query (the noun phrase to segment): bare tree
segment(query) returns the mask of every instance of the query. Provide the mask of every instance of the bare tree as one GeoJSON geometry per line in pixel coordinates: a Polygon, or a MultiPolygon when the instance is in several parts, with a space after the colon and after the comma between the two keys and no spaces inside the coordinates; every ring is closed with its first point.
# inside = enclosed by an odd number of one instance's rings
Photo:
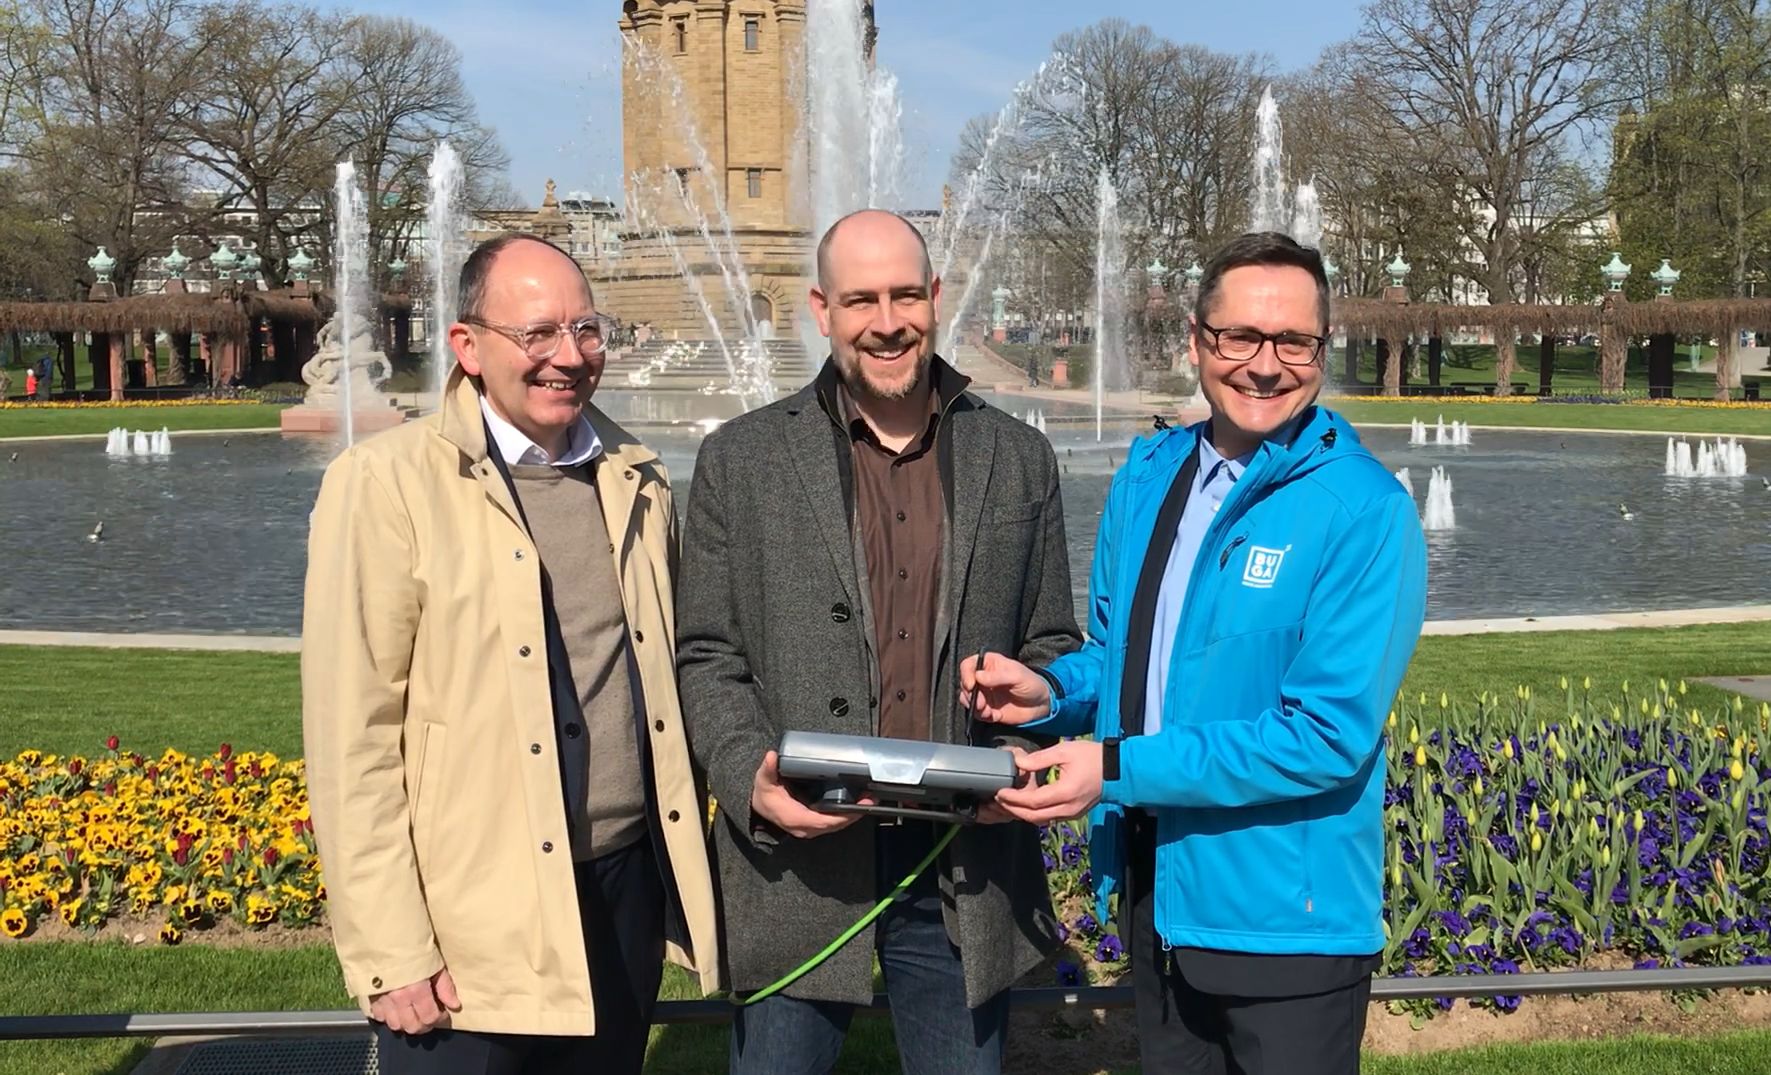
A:
{"type": "Polygon", "coordinates": [[[1612,43],[1605,0],[1374,0],[1356,44],[1376,83],[1409,134],[1414,157],[1449,164],[1478,210],[1467,218],[1466,236],[1478,254],[1472,269],[1494,303],[1516,298],[1531,185],[1561,165],[1571,140],[1589,128],[1608,106],[1602,64],[1612,43]]]}
{"type": "Polygon", "coordinates": [[[346,20],[300,7],[267,7],[244,0],[233,0],[207,8],[202,15],[203,33],[216,42],[211,78],[203,93],[181,117],[185,158],[196,168],[198,184],[220,184],[215,211],[248,209],[253,215],[252,234],[267,278],[278,279],[296,247],[315,244],[327,192],[331,186],[334,152],[330,133],[352,92],[340,63],[346,20]]]}
{"type": "Polygon", "coordinates": [[[391,256],[404,255],[423,213],[429,158],[438,140],[449,139],[462,159],[467,205],[479,206],[504,198],[502,177],[508,161],[494,134],[478,122],[474,106],[460,75],[461,53],[442,34],[406,19],[362,16],[350,20],[345,29],[340,71],[348,92],[331,128],[338,157],[354,159],[368,201],[370,268],[377,281],[391,256]]]}

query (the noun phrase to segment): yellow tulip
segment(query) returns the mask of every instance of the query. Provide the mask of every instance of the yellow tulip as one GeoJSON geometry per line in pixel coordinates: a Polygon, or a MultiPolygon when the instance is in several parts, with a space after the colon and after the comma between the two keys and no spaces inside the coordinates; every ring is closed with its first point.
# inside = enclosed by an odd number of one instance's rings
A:
{"type": "Polygon", "coordinates": [[[1585,677],[1583,677],[1582,686],[1583,691],[1590,691],[1591,687],[1591,680],[1589,675],[1585,677]]]}
{"type": "Polygon", "coordinates": [[[1738,782],[1744,780],[1745,774],[1745,770],[1741,760],[1737,757],[1731,763],[1729,771],[1731,779],[1738,782]]]}
{"type": "Polygon", "coordinates": [[[1677,771],[1669,767],[1666,771],[1666,781],[1669,789],[1676,789],[1678,785],[1677,771]]]}
{"type": "Polygon", "coordinates": [[[1687,685],[1685,681],[1681,679],[1678,684],[1678,693],[1683,697],[1687,692],[1687,685]]]}
{"type": "Polygon", "coordinates": [[[1474,779],[1473,790],[1477,796],[1481,796],[1484,792],[1484,783],[1482,777],[1479,775],[1474,779]]]}
{"type": "Polygon", "coordinates": [[[1424,746],[1417,746],[1414,755],[1415,765],[1418,767],[1424,767],[1427,762],[1427,755],[1424,746]]]}
{"type": "Polygon", "coordinates": [[[1559,678],[1559,689],[1566,691],[1570,683],[1565,675],[1560,677],[1559,678]]]}
{"type": "Polygon", "coordinates": [[[1395,710],[1392,709],[1389,713],[1387,725],[1392,731],[1397,727],[1397,716],[1395,710]]]}
{"type": "Polygon", "coordinates": [[[1503,741],[1503,753],[1506,758],[1510,760],[1515,757],[1515,753],[1510,736],[1503,741]]]}
{"type": "Polygon", "coordinates": [[[1600,858],[1602,867],[1608,867],[1611,859],[1611,850],[1608,844],[1601,848],[1600,858]]]}
{"type": "Polygon", "coordinates": [[[1543,840],[1541,832],[1534,832],[1531,841],[1531,850],[1534,852],[1541,852],[1543,845],[1543,840]]]}
{"type": "Polygon", "coordinates": [[[1449,705],[1448,695],[1444,692],[1442,692],[1439,698],[1439,706],[1441,710],[1447,709],[1449,705]]]}

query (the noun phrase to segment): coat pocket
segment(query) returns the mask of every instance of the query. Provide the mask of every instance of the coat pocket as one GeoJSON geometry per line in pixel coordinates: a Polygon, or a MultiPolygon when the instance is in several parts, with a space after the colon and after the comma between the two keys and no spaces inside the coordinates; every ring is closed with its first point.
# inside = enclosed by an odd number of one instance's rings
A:
{"type": "Polygon", "coordinates": [[[436,823],[437,802],[442,798],[440,784],[446,741],[446,726],[427,721],[423,726],[417,778],[411,793],[413,843],[421,875],[432,862],[430,854],[436,823]]]}

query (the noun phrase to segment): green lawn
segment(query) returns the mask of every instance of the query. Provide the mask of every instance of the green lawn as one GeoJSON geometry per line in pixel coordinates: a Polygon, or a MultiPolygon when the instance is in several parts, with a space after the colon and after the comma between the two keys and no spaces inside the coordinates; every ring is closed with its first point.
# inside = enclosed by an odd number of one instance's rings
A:
{"type": "Polygon", "coordinates": [[[1771,402],[1751,407],[1715,408],[1631,404],[1519,403],[1473,403],[1401,400],[1373,400],[1356,397],[1327,397],[1323,404],[1357,424],[1382,424],[1405,425],[1416,418],[1431,425],[1440,417],[1473,425],[1536,428],[1561,428],[1698,434],[1702,435],[1735,434],[1771,436],[1771,402]]]}
{"type": "MultiPolygon", "coordinates": [[[[187,753],[212,751],[225,740],[239,749],[268,750],[288,758],[300,755],[299,669],[296,655],[0,645],[0,757],[31,747],[61,754],[99,752],[110,733],[143,754],[157,754],[170,745],[187,753]]],[[[1633,691],[1653,680],[1771,672],[1771,653],[1763,644],[1771,623],[1746,623],[1663,628],[1425,637],[1420,641],[1403,690],[1442,692],[1467,700],[1483,690],[1504,694],[1525,683],[1540,697],[1554,697],[1560,676],[1592,676],[1595,692],[1614,693],[1622,679],[1633,680],[1633,691]]],[[[1690,688],[1698,704],[1720,705],[1725,693],[1693,682],[1690,688]]]]}
{"type": "Polygon", "coordinates": [[[0,756],[12,757],[27,746],[65,755],[101,753],[106,736],[116,734],[131,748],[155,756],[170,746],[187,753],[209,753],[228,740],[241,750],[268,750],[285,757],[300,756],[299,661],[291,654],[0,646],[0,756]]]}
{"type": "Polygon", "coordinates": [[[0,439],[13,437],[104,434],[113,428],[184,431],[188,430],[277,428],[283,404],[244,403],[240,404],[199,404],[172,406],[139,406],[62,408],[21,406],[0,410],[0,439]]]}
{"type": "MultiPolygon", "coordinates": [[[[239,749],[269,750],[289,758],[300,754],[298,661],[294,655],[0,646],[0,757],[31,747],[58,753],[98,754],[107,735],[119,734],[125,746],[152,755],[171,745],[187,752],[210,752],[225,740],[239,749]]],[[[210,949],[188,942],[180,947],[0,941],[0,1014],[123,1011],[330,1009],[347,1006],[330,951],[323,942],[286,950],[210,949]]],[[[1615,691],[1617,682],[1768,671],[1763,624],[1424,638],[1403,689],[1441,691],[1463,699],[1483,690],[1507,693],[1522,682],[1553,698],[1558,675],[1592,675],[1596,690],[1615,691]]],[[[1503,1048],[1419,1058],[1369,1058],[1366,1070],[1382,1075],[1509,1075],[1528,1066],[1540,1075],[1728,1073],[1767,1070],[1771,1036],[1761,1033],[1685,1041],[1661,1040],[1503,1048]]],[[[83,1042],[0,1043],[0,1073],[26,1075],[126,1073],[147,1049],[143,1042],[109,1039],[83,1042]]],[[[655,1030],[648,1072],[690,1075],[724,1068],[725,1031],[718,1028],[668,1027],[655,1030]]],[[[889,1020],[858,1019],[838,1071],[846,1075],[886,1075],[897,1070],[889,1020]]],[[[689,980],[673,971],[666,976],[666,997],[694,996],[689,980]]],[[[1690,689],[1701,704],[1721,704],[1727,695],[1695,684],[1690,689]]]]}
{"type": "Polygon", "coordinates": [[[1369,1075],[1516,1075],[1527,1070],[1534,1075],[1761,1075],[1771,1069],[1771,1032],[1751,1031],[1689,1039],[1641,1036],[1606,1041],[1497,1046],[1414,1057],[1367,1057],[1362,1068],[1369,1075]]]}
{"type": "MultiPolygon", "coordinates": [[[[175,948],[118,943],[0,942],[1,1014],[287,1010],[337,1010],[349,1007],[330,948],[323,943],[284,949],[218,949],[189,944],[175,948]]],[[[1735,1075],[1767,1071],[1771,1033],[1758,1031],[1691,1039],[1637,1037],[1613,1041],[1503,1046],[1414,1057],[1367,1056],[1363,1069],[1372,1075],[1510,1075],[1526,1069],[1541,1075],[1735,1075]]],[[[0,1070],[9,1075],[125,1075],[145,1056],[150,1043],[137,1039],[96,1039],[79,1041],[0,1042],[0,1070]]],[[[646,1070],[649,1075],[698,1075],[724,1069],[727,1041],[725,1027],[656,1027],[646,1070]]],[[[891,1075],[899,1070],[889,1019],[857,1018],[836,1071],[841,1075],[891,1075]]],[[[675,999],[695,995],[687,977],[668,967],[662,996],[675,999]]],[[[1095,1068],[1048,1067],[1045,1075],[1094,1075],[1095,1068]]],[[[1137,1075],[1137,1067],[1118,1068],[1113,1075],[1137,1075]]]]}

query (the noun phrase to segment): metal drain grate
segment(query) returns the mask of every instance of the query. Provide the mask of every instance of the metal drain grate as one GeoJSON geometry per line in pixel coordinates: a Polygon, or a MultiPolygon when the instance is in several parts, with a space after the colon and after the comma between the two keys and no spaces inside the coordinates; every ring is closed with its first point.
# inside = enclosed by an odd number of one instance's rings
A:
{"type": "Polygon", "coordinates": [[[173,1075],[379,1075],[375,1038],[365,1035],[348,1037],[243,1039],[206,1042],[193,1046],[173,1075]]]}

